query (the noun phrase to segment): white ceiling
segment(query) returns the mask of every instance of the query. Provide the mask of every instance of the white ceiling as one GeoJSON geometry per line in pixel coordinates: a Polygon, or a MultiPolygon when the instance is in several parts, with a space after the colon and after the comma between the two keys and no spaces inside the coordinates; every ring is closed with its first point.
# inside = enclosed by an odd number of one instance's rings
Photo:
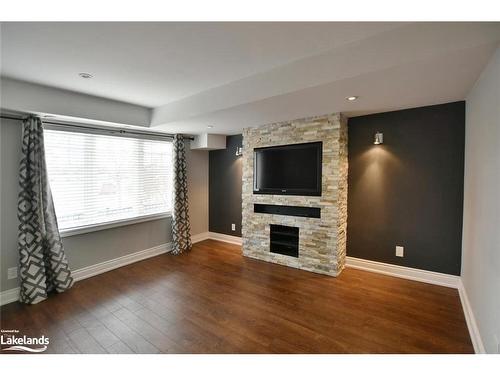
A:
{"type": "Polygon", "coordinates": [[[150,107],[162,105],[311,55],[396,27],[397,23],[170,23],[111,22],[99,23],[33,23],[2,23],[2,75],[14,78],[123,101],[150,107]],[[78,72],[90,72],[96,77],[92,80],[84,80],[77,76],[78,72]]]}
{"type": "Polygon", "coordinates": [[[209,132],[225,134],[239,133],[244,127],[307,116],[340,111],[352,116],[464,99],[500,41],[500,23],[6,23],[1,28],[1,75],[141,105],[152,108],[152,126],[174,132],[199,133],[208,131],[207,125],[215,126],[209,132]],[[77,72],[90,72],[96,77],[88,81],[78,77],[77,72]],[[353,103],[345,100],[347,95],[358,95],[359,99],[353,103]]]}

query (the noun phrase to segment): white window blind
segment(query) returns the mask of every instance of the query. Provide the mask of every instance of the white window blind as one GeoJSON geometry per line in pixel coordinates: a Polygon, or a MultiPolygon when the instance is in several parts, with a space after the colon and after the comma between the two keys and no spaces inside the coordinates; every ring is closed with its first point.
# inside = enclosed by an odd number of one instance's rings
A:
{"type": "Polygon", "coordinates": [[[46,158],[49,180],[60,230],[92,226],[171,212],[173,188],[173,166],[172,143],[167,141],[116,136],[46,129],[44,133],[46,158]]]}

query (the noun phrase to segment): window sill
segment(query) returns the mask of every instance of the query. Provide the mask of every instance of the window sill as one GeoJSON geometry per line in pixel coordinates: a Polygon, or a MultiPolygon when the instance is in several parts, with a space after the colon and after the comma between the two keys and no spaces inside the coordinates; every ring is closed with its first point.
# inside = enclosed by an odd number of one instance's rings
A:
{"type": "Polygon", "coordinates": [[[171,217],[172,216],[171,212],[164,213],[144,216],[127,219],[117,220],[115,221],[98,224],[79,227],[65,229],[60,231],[61,238],[68,237],[93,232],[129,225],[171,217]]]}

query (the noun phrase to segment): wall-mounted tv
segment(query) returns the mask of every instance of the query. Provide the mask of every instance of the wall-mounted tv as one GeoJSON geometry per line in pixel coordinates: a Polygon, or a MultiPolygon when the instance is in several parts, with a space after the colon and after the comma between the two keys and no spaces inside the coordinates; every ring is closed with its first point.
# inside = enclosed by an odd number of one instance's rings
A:
{"type": "Polygon", "coordinates": [[[322,168],[322,142],[311,142],[313,143],[292,144],[288,145],[259,148],[254,148],[254,186],[253,190],[254,194],[298,195],[309,196],[321,196],[322,168]]]}

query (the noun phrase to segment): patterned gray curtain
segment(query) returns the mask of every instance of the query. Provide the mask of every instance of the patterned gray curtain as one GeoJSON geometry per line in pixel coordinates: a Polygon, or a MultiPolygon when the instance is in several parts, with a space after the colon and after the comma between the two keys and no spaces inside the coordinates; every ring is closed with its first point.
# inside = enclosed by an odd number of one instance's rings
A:
{"type": "Polygon", "coordinates": [[[59,232],[51,193],[47,177],[45,158],[42,124],[40,118],[31,117],[23,121],[22,154],[19,179],[20,189],[18,201],[18,216],[19,220],[18,247],[20,258],[20,301],[29,304],[35,304],[47,298],[47,294],[52,291],[63,292],[72,286],[73,280],[64,251],[59,232]]]}
{"type": "Polygon", "coordinates": [[[172,225],[173,241],[173,254],[180,254],[191,249],[192,245],[191,241],[188,205],[187,176],[187,166],[185,152],[185,145],[183,136],[178,134],[174,138],[174,201],[172,225]]]}

